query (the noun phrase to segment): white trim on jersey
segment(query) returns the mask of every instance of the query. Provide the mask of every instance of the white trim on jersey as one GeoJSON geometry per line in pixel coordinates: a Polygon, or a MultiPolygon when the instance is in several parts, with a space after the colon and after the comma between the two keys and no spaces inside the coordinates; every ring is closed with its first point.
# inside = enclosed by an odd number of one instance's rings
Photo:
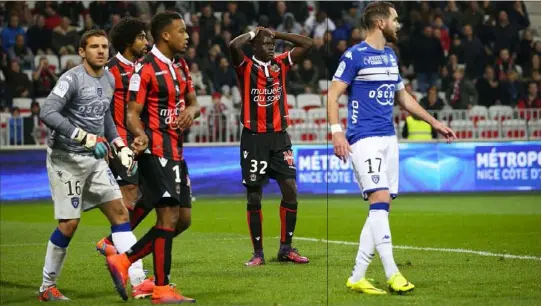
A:
{"type": "Polygon", "coordinates": [[[355,80],[366,81],[399,81],[399,71],[398,67],[372,67],[368,68],[360,69],[357,74],[357,77],[355,77],[355,80]]]}

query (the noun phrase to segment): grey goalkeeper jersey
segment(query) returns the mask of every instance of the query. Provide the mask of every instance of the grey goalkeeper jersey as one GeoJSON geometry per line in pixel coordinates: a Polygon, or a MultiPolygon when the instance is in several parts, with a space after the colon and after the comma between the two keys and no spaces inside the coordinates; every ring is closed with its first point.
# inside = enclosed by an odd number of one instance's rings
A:
{"type": "Polygon", "coordinates": [[[81,129],[89,133],[105,137],[110,142],[119,137],[111,115],[110,109],[115,83],[113,75],[107,70],[100,78],[90,76],[82,64],[71,69],[62,75],[41,108],[40,119],[53,131],[48,142],[49,147],[75,153],[92,154],[72,138],[76,137],[76,128],[81,129]]]}

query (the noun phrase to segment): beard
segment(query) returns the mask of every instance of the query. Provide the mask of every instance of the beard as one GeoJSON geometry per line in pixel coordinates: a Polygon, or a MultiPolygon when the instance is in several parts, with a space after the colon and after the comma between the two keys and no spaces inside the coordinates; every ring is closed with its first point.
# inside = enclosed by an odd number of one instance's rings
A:
{"type": "Polygon", "coordinates": [[[388,42],[395,43],[393,44],[397,43],[397,37],[396,32],[395,32],[388,27],[383,30],[383,34],[385,38],[388,42]]]}

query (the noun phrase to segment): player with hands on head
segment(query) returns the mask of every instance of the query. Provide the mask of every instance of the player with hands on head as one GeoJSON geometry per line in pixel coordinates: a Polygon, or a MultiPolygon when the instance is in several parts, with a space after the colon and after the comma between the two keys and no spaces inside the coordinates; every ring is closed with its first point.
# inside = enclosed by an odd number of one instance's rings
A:
{"type": "Polygon", "coordinates": [[[192,303],[196,300],[181,295],[169,281],[171,268],[173,239],[188,228],[191,222],[191,193],[187,167],[183,157],[183,132],[199,115],[199,108],[187,63],[181,58],[175,59],[176,55],[186,50],[188,41],[186,26],[180,14],[168,10],[154,16],[151,22],[151,33],[155,43],[152,49],[134,68],[134,73],[130,79],[128,89],[127,130],[135,137],[131,147],[140,155],[138,160],[141,181],[140,185],[142,196],[134,209],[143,211],[136,225],[154,208],[157,216],[156,224],[134,245],[128,250],[120,254],[106,257],[107,265],[117,291],[124,300],[127,296],[126,287],[129,266],[151,253],[154,259],[154,276],[155,284],[151,298],[153,304],[182,303],[192,303]]]}
{"type": "Polygon", "coordinates": [[[296,169],[291,148],[291,141],[286,129],[289,123],[286,87],[287,74],[291,67],[302,60],[313,44],[312,39],[299,35],[274,31],[262,27],[258,27],[233,39],[230,44],[230,54],[239,82],[242,99],[241,119],[243,126],[240,148],[242,175],[242,180],[247,192],[247,221],[254,251],[252,258],[244,265],[249,266],[259,266],[265,263],[263,248],[261,203],[262,197],[262,187],[267,183],[269,178],[275,179],[280,187],[282,195],[280,206],[281,235],[278,260],[304,264],[309,262],[308,258],[300,255],[297,249],[292,247],[292,240],[296,226],[298,202],[297,198],[296,169]],[[294,48],[275,57],[275,39],[284,40],[294,44],[294,48]],[[253,56],[250,58],[244,54],[242,47],[249,42],[253,44],[253,56]]]}
{"type": "Polygon", "coordinates": [[[53,131],[48,142],[46,164],[54,206],[54,215],[58,222],[58,226],[51,236],[48,243],[43,272],[43,281],[37,298],[41,301],[68,300],[57,288],[56,283],[66,257],[68,246],[79,224],[82,212],[99,207],[111,223],[112,239],[118,249],[128,249],[137,241],[131,230],[127,209],[123,204],[120,189],[104,158],[108,155],[110,146],[116,148],[119,157],[126,168],[133,168],[133,153],[119,136],[110,112],[110,104],[113,94],[115,82],[111,74],[104,69],[109,54],[107,34],[101,30],[92,30],[84,33],[80,41],[78,52],[84,62],[64,73],[47,98],[40,112],[40,119],[53,131]]]}
{"type": "Polygon", "coordinates": [[[331,126],[332,140],[335,155],[345,162],[350,156],[363,197],[370,202],[369,215],[361,232],[358,252],[353,272],[346,284],[350,289],[368,294],[386,294],[386,291],[374,287],[364,276],[373,256],[376,247],[383,264],[390,291],[404,293],[414,289],[414,285],[406,280],[399,271],[395,263],[392,250],[392,238],[388,218],[391,201],[398,194],[399,158],[398,143],[392,119],[394,103],[395,101],[409,112],[427,122],[449,142],[456,139],[455,132],[434,118],[417,103],[405,90],[399,71],[398,60],[393,50],[385,44],[388,41],[396,43],[399,26],[397,13],[392,4],[388,2],[372,2],[365,9],[363,19],[368,30],[368,34],[366,40],[348,49],[342,56],[328,92],[328,119],[331,126]],[[346,134],[339,123],[338,98],[346,91],[349,97],[348,108],[348,126],[346,134]]]}

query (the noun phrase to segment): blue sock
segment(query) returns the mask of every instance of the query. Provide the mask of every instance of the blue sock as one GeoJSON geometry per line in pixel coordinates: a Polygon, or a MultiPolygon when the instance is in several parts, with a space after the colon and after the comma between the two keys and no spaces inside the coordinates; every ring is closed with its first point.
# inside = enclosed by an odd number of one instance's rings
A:
{"type": "Polygon", "coordinates": [[[71,237],[68,237],[63,234],[59,229],[60,228],[56,228],[54,232],[52,234],[50,238],[50,241],[55,245],[61,248],[67,248],[71,240],[71,237]]]}
{"type": "Polygon", "coordinates": [[[389,208],[390,204],[388,203],[382,202],[378,202],[370,205],[370,209],[368,210],[384,210],[389,212],[389,208]]]}

